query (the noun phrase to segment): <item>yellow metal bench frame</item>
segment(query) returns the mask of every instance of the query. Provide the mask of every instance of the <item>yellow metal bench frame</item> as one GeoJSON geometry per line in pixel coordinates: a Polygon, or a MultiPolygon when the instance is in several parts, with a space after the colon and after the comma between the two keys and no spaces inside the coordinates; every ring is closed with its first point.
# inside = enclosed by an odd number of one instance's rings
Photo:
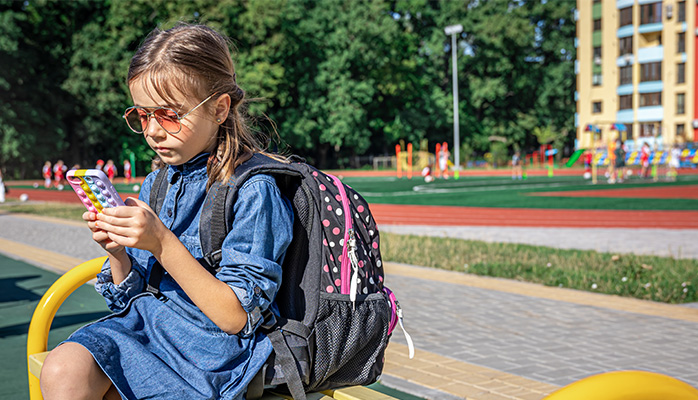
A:
{"type": "MultiPolygon", "coordinates": [[[[82,285],[95,278],[105,261],[107,257],[100,257],[82,263],[71,269],[59,278],[47,291],[42,297],[33,314],[29,328],[27,342],[28,377],[30,393],[30,400],[42,400],[39,383],[40,372],[46,357],[49,353],[48,348],[48,337],[51,325],[57,311],[67,297],[82,285]]],[[[319,393],[308,393],[308,400],[327,400],[331,399],[344,400],[396,400],[394,398],[365,387],[356,386],[335,390],[330,390],[319,393]]],[[[292,399],[288,396],[265,392],[263,400],[292,399]]]]}

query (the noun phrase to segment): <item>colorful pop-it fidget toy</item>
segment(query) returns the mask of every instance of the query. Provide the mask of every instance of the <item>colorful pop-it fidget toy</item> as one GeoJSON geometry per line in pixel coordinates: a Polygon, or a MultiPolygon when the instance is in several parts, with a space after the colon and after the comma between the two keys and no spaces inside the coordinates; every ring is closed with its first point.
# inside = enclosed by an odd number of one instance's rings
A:
{"type": "Polygon", "coordinates": [[[124,205],[123,201],[107,177],[102,171],[95,169],[82,169],[78,170],[70,170],[67,174],[67,180],[73,188],[81,201],[87,208],[90,212],[101,212],[105,208],[114,207],[124,205]]]}

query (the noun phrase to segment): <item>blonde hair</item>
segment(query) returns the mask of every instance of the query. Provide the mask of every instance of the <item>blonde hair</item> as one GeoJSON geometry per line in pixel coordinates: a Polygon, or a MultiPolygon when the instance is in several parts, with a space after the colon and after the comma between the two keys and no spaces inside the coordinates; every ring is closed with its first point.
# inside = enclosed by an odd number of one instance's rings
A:
{"type": "MultiPolygon", "coordinates": [[[[221,122],[215,140],[215,149],[209,158],[207,166],[209,179],[208,188],[216,181],[225,182],[233,175],[235,167],[254,153],[263,153],[268,155],[264,150],[267,144],[262,142],[248,127],[244,110],[245,102],[245,92],[237,83],[234,65],[230,54],[229,41],[226,37],[209,27],[202,25],[191,25],[180,23],[174,27],[164,31],[157,28],[150,33],[132,58],[129,68],[127,81],[129,85],[139,78],[148,79],[158,96],[173,104],[178,93],[196,99],[198,102],[215,93],[212,99],[202,107],[212,114],[212,106],[217,98],[224,94],[229,94],[231,101],[230,109],[226,120],[221,122]]],[[[269,155],[277,160],[281,157],[269,155]]]]}

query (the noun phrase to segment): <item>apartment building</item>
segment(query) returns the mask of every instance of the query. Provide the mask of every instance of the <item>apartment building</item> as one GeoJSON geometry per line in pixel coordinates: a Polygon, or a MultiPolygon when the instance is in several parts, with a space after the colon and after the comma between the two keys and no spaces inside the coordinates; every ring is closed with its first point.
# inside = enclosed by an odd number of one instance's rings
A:
{"type": "Polygon", "coordinates": [[[577,51],[575,66],[577,81],[575,118],[578,148],[588,148],[620,138],[636,149],[641,142],[648,142],[652,148],[665,148],[674,144],[698,141],[698,103],[695,98],[698,82],[696,78],[696,44],[697,40],[696,21],[696,0],[577,0],[577,36],[575,44],[577,51]]]}

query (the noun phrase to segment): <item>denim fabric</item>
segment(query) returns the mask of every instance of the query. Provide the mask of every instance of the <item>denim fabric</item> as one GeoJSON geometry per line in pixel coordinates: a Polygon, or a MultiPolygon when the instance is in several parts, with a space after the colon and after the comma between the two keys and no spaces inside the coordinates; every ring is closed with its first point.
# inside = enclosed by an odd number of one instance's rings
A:
{"type": "MultiPolygon", "coordinates": [[[[281,196],[273,178],[267,175],[255,175],[240,188],[234,208],[234,222],[223,244],[221,269],[216,276],[234,291],[248,315],[248,325],[237,335],[226,334],[198,309],[174,280],[165,272],[160,287],[167,300],[162,301],[143,291],[148,275],[155,260],[150,252],[127,248],[133,267],[128,277],[118,285],[113,284],[109,263],[105,263],[95,288],[105,297],[108,307],[116,313],[79,329],[68,340],[82,344],[90,351],[124,398],[183,399],[237,399],[244,395],[246,387],[272,351],[271,343],[263,334],[254,332],[263,311],[269,308],[276,312],[274,300],[281,281],[281,262],[292,237],[293,214],[288,200],[281,196]]],[[[195,258],[203,257],[200,241],[199,221],[206,192],[206,154],[179,167],[169,166],[166,171],[170,187],[159,214],[163,223],[176,234],[195,258]]],[[[155,175],[150,173],[142,186],[139,199],[148,202],[155,175]]]]}

